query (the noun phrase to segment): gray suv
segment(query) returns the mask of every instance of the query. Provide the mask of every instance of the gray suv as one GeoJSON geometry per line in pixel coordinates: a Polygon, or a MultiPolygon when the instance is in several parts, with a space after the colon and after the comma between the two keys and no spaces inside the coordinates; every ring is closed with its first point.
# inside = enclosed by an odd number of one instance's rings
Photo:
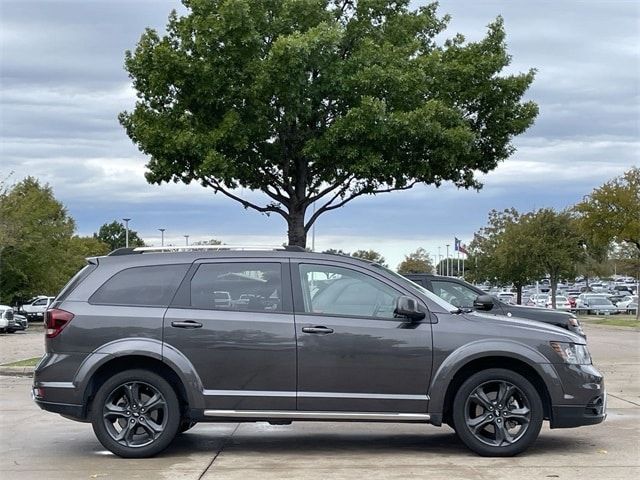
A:
{"type": "Polygon", "coordinates": [[[88,259],[88,265],[69,282],[46,313],[46,352],[34,374],[33,395],[39,407],[77,421],[91,422],[97,438],[109,450],[122,457],[148,457],[165,449],[175,436],[199,422],[266,422],[285,425],[295,420],[447,423],[470,449],[485,456],[510,456],[522,452],[536,439],[545,418],[553,428],[598,424],[606,417],[606,397],[602,375],[593,365],[583,338],[567,330],[537,322],[460,310],[427,290],[382,266],[349,257],[309,253],[294,248],[258,249],[215,247],[180,249],[170,248],[119,249],[104,257],[88,259]]]}

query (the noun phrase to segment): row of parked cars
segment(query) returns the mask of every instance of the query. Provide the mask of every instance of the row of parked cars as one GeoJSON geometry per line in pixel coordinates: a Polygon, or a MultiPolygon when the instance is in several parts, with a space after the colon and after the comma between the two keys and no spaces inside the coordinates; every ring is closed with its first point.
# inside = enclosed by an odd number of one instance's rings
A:
{"type": "Polygon", "coordinates": [[[28,319],[22,315],[14,313],[14,309],[12,307],[5,305],[0,305],[0,333],[13,333],[17,331],[28,329],[28,319]]]}
{"type": "MultiPolygon", "coordinates": [[[[589,292],[576,295],[556,295],[556,309],[564,311],[577,311],[589,314],[605,314],[630,313],[635,314],[638,307],[638,295],[618,295],[607,293],[599,293],[589,292]]],[[[525,304],[531,306],[547,308],[552,308],[551,294],[531,294],[525,304]]]]}
{"type": "Polygon", "coordinates": [[[17,331],[27,330],[30,321],[43,321],[45,311],[49,308],[55,297],[41,295],[31,298],[26,302],[14,308],[8,305],[0,305],[0,333],[13,333],[17,331]]]}

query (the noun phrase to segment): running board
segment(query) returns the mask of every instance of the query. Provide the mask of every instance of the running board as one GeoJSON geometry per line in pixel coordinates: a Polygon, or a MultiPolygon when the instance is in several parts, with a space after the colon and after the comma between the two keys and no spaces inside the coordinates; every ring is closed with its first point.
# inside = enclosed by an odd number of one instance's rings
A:
{"type": "Polygon", "coordinates": [[[293,411],[271,410],[205,410],[204,415],[208,417],[244,418],[273,419],[308,420],[343,420],[366,421],[416,422],[428,422],[431,415],[422,413],[390,413],[368,412],[341,412],[319,411],[293,411]]]}

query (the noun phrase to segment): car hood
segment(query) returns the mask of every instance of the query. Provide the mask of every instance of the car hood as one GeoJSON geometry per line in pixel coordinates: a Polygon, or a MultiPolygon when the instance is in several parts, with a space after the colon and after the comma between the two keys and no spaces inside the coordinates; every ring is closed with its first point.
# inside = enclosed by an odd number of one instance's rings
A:
{"type": "Polygon", "coordinates": [[[509,317],[504,315],[490,314],[475,311],[473,312],[465,313],[469,318],[474,319],[480,318],[484,321],[492,322],[493,324],[502,328],[525,330],[529,332],[534,332],[546,336],[550,340],[563,341],[580,344],[585,344],[584,338],[566,329],[547,323],[543,323],[539,321],[513,316],[509,317]]]}
{"type": "Polygon", "coordinates": [[[509,305],[508,307],[511,312],[515,315],[520,312],[524,315],[531,314],[541,314],[548,318],[567,319],[571,317],[571,314],[567,312],[564,312],[551,309],[545,309],[538,307],[533,306],[517,305],[509,305]]]}

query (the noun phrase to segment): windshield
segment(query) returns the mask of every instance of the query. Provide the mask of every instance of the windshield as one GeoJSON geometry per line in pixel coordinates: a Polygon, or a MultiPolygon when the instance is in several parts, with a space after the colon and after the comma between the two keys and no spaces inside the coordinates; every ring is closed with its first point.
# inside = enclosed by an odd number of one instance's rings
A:
{"type": "Polygon", "coordinates": [[[378,264],[372,264],[378,268],[393,276],[394,278],[418,291],[432,301],[440,306],[444,309],[450,312],[456,312],[460,310],[459,308],[449,303],[436,295],[432,292],[426,289],[418,284],[395,272],[389,269],[378,264]]]}

